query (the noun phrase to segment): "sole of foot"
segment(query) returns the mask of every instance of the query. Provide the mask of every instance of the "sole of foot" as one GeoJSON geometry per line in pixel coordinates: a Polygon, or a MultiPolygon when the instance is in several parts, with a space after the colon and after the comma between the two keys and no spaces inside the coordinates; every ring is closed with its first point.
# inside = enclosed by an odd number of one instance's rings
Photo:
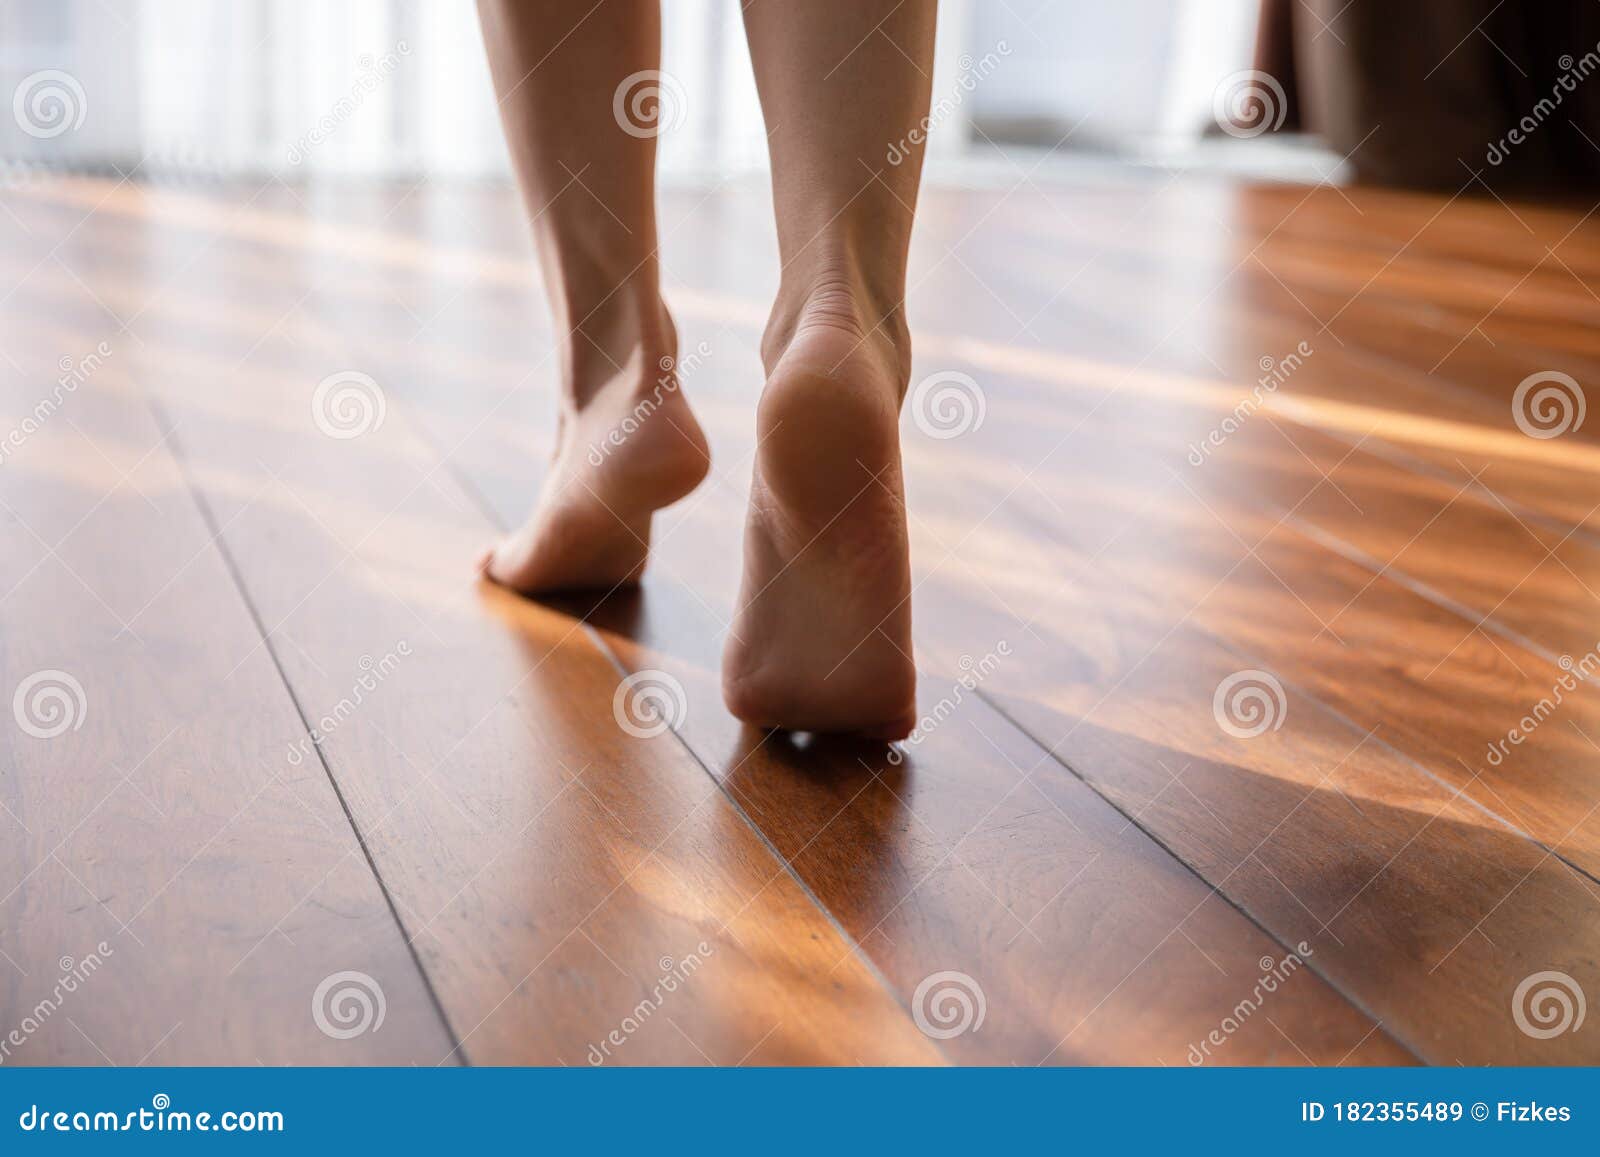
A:
{"type": "Polygon", "coordinates": [[[799,326],[771,370],[758,411],[758,445],[745,538],[742,588],[722,664],[725,703],[735,716],[757,727],[848,734],[887,740],[903,738],[915,725],[915,678],[910,627],[910,563],[898,434],[901,376],[893,356],[849,327],[829,322],[799,326]]]}
{"type": "Polygon", "coordinates": [[[652,514],[689,494],[706,477],[710,462],[706,439],[670,369],[642,383],[638,374],[622,376],[602,387],[582,409],[563,414],[551,466],[532,515],[523,525],[482,553],[478,570],[488,579],[526,595],[613,588],[637,582],[647,564],[652,514]]]}

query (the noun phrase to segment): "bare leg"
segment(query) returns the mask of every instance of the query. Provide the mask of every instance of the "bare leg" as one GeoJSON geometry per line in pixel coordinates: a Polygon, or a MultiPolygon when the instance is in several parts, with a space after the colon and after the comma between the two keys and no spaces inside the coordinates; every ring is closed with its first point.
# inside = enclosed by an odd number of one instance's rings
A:
{"type": "Polygon", "coordinates": [[[528,593],[574,587],[608,587],[637,579],[646,561],[652,512],[686,495],[703,478],[709,465],[706,442],[671,373],[677,336],[660,297],[654,210],[654,138],[625,131],[612,110],[614,94],[628,76],[659,67],[660,14],[657,0],[611,0],[597,9],[550,0],[480,0],[479,10],[506,133],[561,340],[559,436],[547,481],[530,521],[484,554],[480,564],[491,579],[528,593]]]}
{"type": "Polygon", "coordinates": [[[782,274],[781,287],[762,345],[768,379],[758,411],[759,447],[747,527],[742,592],[724,663],[724,694],[733,713],[756,725],[901,737],[913,727],[915,678],[910,631],[910,575],[897,419],[909,376],[909,335],[902,313],[908,247],[922,159],[921,147],[903,143],[928,113],[936,0],[854,0],[823,5],[751,0],[744,15],[770,141],[782,274]],[[892,145],[905,157],[897,165],[887,161],[892,145]]]}

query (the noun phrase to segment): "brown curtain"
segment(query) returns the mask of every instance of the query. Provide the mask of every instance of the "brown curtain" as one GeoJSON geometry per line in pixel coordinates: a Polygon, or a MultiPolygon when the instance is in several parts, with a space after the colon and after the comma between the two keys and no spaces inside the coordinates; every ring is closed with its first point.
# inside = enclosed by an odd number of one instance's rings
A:
{"type": "Polygon", "coordinates": [[[1499,190],[1600,188],[1600,5],[1590,0],[1398,0],[1264,0],[1256,66],[1295,94],[1291,103],[1304,127],[1317,132],[1350,161],[1363,181],[1456,190],[1475,172],[1499,190]]]}

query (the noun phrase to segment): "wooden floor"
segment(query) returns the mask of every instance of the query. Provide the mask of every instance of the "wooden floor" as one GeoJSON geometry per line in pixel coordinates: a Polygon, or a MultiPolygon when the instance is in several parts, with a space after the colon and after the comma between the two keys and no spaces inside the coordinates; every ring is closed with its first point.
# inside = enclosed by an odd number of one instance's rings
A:
{"type": "Polygon", "coordinates": [[[472,581],[473,555],[529,504],[552,432],[552,342],[513,195],[500,188],[153,187],[90,178],[29,182],[0,194],[0,688],[17,718],[0,729],[0,1054],[3,1063],[1440,1064],[1600,1062],[1600,1031],[1563,1025],[1552,996],[1600,992],[1600,548],[1600,419],[1545,438],[1522,381],[1547,370],[1600,386],[1600,219],[1572,210],[1395,193],[1129,176],[1056,186],[1020,173],[992,191],[928,192],[912,271],[916,374],[969,408],[912,398],[905,421],[924,731],[902,750],[743,731],[722,709],[715,668],[733,597],[760,372],[756,349],[777,269],[765,191],[741,186],[665,197],[661,233],[690,392],[714,442],[714,478],[659,519],[657,560],[642,590],[592,606],[527,603],[472,581]],[[636,736],[613,713],[621,678],[638,672],[682,697],[674,731],[636,736]]]}

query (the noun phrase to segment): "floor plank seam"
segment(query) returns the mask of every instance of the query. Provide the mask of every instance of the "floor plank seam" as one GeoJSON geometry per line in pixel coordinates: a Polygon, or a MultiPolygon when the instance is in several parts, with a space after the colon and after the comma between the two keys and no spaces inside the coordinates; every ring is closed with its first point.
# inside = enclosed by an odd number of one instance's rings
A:
{"type": "MultiPolygon", "coordinates": [[[[1600,365],[1600,210],[1404,192],[1166,176],[1104,165],[1116,182],[1053,173],[1051,189],[930,188],[917,245],[967,256],[911,286],[920,391],[900,416],[914,618],[883,632],[912,678],[919,747],[746,725],[725,707],[719,660],[738,586],[761,330],[779,263],[760,188],[668,190],[657,209],[686,262],[662,289],[679,321],[710,338],[683,372],[708,443],[727,460],[634,538],[576,519],[577,535],[534,533],[580,453],[561,454],[549,371],[562,340],[530,271],[526,209],[507,182],[326,182],[316,198],[242,179],[187,193],[80,173],[15,191],[6,232],[20,257],[4,394],[20,415],[9,553],[17,698],[63,674],[72,735],[17,720],[13,920],[17,994],[120,911],[189,951],[132,953],[113,979],[32,1041],[24,1061],[110,1063],[116,1058],[470,1067],[615,1066],[1364,1066],[1593,1063],[1596,1042],[1565,1028],[1536,1037],[1525,998],[1553,974],[1580,992],[1600,944],[1589,906],[1600,894],[1600,699],[1575,660],[1600,644],[1600,437],[1580,412],[1600,365]],[[340,977],[370,979],[376,1019],[342,1038],[318,1015],[340,977]],[[617,570],[594,564],[590,537],[650,563],[626,589],[543,590],[617,570]],[[529,556],[526,598],[473,563],[509,527],[529,556]],[[361,366],[360,432],[326,413],[343,370],[309,386],[334,366],[361,366]],[[961,978],[975,1021],[941,1035],[939,977],[961,978]],[[954,373],[972,405],[950,432],[931,379],[954,373]],[[420,808],[430,764],[468,773],[420,808]],[[117,784],[96,765],[151,751],[117,784]],[[427,654],[378,692],[409,646],[427,654]],[[658,678],[669,699],[625,701],[658,678]]],[[[754,655],[860,650],[861,631],[810,632],[805,615],[843,588],[823,567],[756,634],[754,655]]],[[[786,661],[770,715],[795,724],[828,689],[786,661]]]]}
{"type": "MultiPolygon", "coordinates": [[[[1043,747],[1042,741],[980,690],[978,694],[1019,731],[1031,744],[1080,780],[1209,889],[1220,897],[1271,940],[1287,950],[1291,948],[1244,909],[1228,894],[1213,886],[1187,861],[1171,847],[1118,806],[1054,752],[1043,747]]],[[[738,801],[723,786],[683,736],[674,728],[674,734],[690,757],[702,768],[756,836],[785,867],[789,875],[845,940],[898,1004],[894,988],[881,973],[864,948],[855,942],[842,927],[833,913],[793,871],[738,801]]],[[[502,532],[505,528],[498,514],[472,480],[446,460],[446,469],[469,496],[487,520],[502,532]]],[[[594,625],[585,620],[584,625],[597,646],[619,673],[625,676],[628,670],[594,625]]],[[[1550,849],[1486,807],[1473,797],[1462,792],[1470,803],[1492,817],[1511,832],[1546,852],[1550,849]]],[[[1377,1025],[1383,1024],[1370,1010],[1319,970],[1314,969],[1324,982],[1377,1025]]],[[[1317,696],[1297,684],[1288,683],[1294,690],[1327,714],[1352,727],[1352,723],[1317,696]]],[[[1379,738],[1379,744],[1412,765],[1431,780],[1445,786],[1435,775],[1418,762],[1379,738]]],[[[432,437],[414,420],[411,425],[436,453],[443,453],[432,437]]],[[[1411,1044],[1384,1030],[1387,1034],[1421,1062],[1427,1063],[1411,1044]]],[[[1227,650],[1238,655],[1237,650],[1207,631],[1201,631],[1227,650]]],[[[1558,853],[1551,852],[1564,863],[1569,863],[1558,853]]]]}
{"type": "MultiPolygon", "coordinates": [[[[1511,834],[1524,839],[1586,878],[1600,885],[1600,876],[1572,860],[1562,852],[1487,805],[1464,788],[1458,789],[1432,771],[1420,760],[1386,740],[1375,736],[1378,744],[1443,788],[1462,798],[1511,834]]],[[[1446,610],[1468,619],[1473,613],[1424,585],[1403,575],[1396,583],[1446,610]]],[[[1285,686],[1291,686],[1325,713],[1354,729],[1361,730],[1358,723],[1304,688],[1288,680],[1284,680],[1285,686]]],[[[1559,663],[1546,650],[1506,629],[1501,629],[1499,633],[1559,667],[1559,663]]],[[[1291,518],[1284,522],[1313,541],[1319,541],[1320,529],[1310,528],[1315,534],[1295,525],[1300,520],[1291,518]]],[[[1328,549],[1356,563],[1361,552],[1350,546],[1352,554],[1346,555],[1331,544],[1321,543],[1328,549]]],[[[1387,578],[1397,573],[1390,567],[1380,578],[1387,578]]],[[[1343,543],[1336,536],[1328,535],[1335,542],[1343,543]]]]}
{"type": "Polygon", "coordinates": [[[1375,579],[1391,581],[1444,611],[1472,624],[1474,629],[1491,628],[1504,639],[1555,666],[1560,667],[1559,657],[1531,638],[1499,622],[1492,614],[1480,615],[1474,610],[1392,564],[1384,564],[1358,547],[1335,534],[1290,513],[1283,513],[1279,522],[1311,541],[1372,574],[1375,579]]]}
{"type": "MultiPolygon", "coordinates": [[[[913,1012],[909,1005],[901,1001],[897,989],[865,949],[793,867],[791,859],[785,857],[756,823],[725,783],[717,776],[675,726],[671,731],[685,752],[705,774],[719,792],[778,863],[780,868],[833,928],[895,1005],[903,1009],[910,1019],[913,1012]]],[[[620,676],[626,677],[629,672],[615,652],[605,641],[601,631],[585,620],[583,626],[620,676]]],[[[955,1063],[939,1040],[930,1038],[932,1046],[949,1065],[955,1063]]]]}
{"type": "MultiPolygon", "coordinates": [[[[1287,943],[1220,887],[1213,885],[1188,861],[1154,831],[1143,824],[1055,751],[1044,746],[1043,741],[1014,716],[990,693],[979,688],[975,693],[1049,759],[1074,777],[1166,853],[1171,859],[1194,877],[1209,893],[1218,897],[1272,942],[1287,952],[1297,953],[1295,946],[1287,943]]],[[[1388,1028],[1382,1018],[1310,960],[1305,960],[1304,965],[1370,1021],[1373,1025],[1422,1064],[1432,1063],[1410,1042],[1388,1028]]]]}
{"type": "MultiPolygon", "coordinates": [[[[1455,797],[1460,798],[1502,827],[1510,834],[1525,841],[1566,865],[1583,877],[1600,884],[1600,877],[1575,863],[1564,854],[1492,809],[1463,787],[1457,788],[1432,771],[1423,762],[1377,735],[1374,728],[1373,740],[1382,748],[1455,797]]],[[[1297,681],[1277,676],[1286,690],[1292,690],[1319,710],[1359,733],[1367,731],[1312,690],[1297,681]]],[[[1275,665],[1239,649],[1226,639],[1204,626],[1196,624],[1193,629],[1208,638],[1218,647],[1251,666],[1269,670],[1275,665]]],[[[1325,549],[1344,557],[1342,552],[1310,535],[1305,536],[1325,549]]],[[[1284,515],[1279,521],[1302,534],[1291,515],[1284,515]]],[[[1387,572],[1378,572],[1375,581],[1383,582],[1394,572],[1390,567],[1387,572]]],[[[1257,507],[1258,512],[1273,516],[1281,513],[1278,509],[1257,507]]],[[[1459,610],[1440,601],[1441,608],[1459,615],[1459,610]]],[[[1521,640],[1502,635],[1512,641],[1521,645],[1521,640]]],[[[1407,584],[1399,581],[1395,584],[1407,590],[1407,584]]],[[[1037,745],[1041,741],[1025,731],[1037,745]]],[[[1049,533],[1049,527],[1040,527],[1042,533],[1049,533]]],[[[1545,655],[1541,649],[1534,654],[1545,655]]]]}
{"type": "MultiPolygon", "coordinates": [[[[257,609],[253,603],[217,520],[192,471],[173,422],[162,403],[147,394],[147,402],[172,449],[172,456],[183,478],[191,500],[212,537],[211,545],[216,549],[233,585],[290,700],[308,740],[311,736],[312,726],[257,609]]],[[[333,792],[410,956],[418,971],[421,982],[453,1048],[448,1055],[459,1057],[461,1065],[471,1065],[462,1044],[394,899],[333,771],[321,743],[311,742],[333,792]]]]}
{"type": "Polygon", "coordinates": [[[1600,534],[1585,523],[1570,525],[1563,519],[1547,512],[1529,507],[1518,500],[1496,494],[1482,482],[1473,482],[1444,468],[1411,455],[1401,446],[1391,442],[1381,434],[1371,434],[1358,438],[1333,428],[1314,425],[1283,415],[1282,420],[1370,454],[1414,475],[1433,479],[1454,487],[1467,483],[1462,495],[1491,510],[1508,510],[1514,517],[1537,523],[1565,536],[1580,540],[1592,548],[1600,549],[1600,534]]]}
{"type": "MultiPolygon", "coordinates": [[[[835,931],[890,1000],[910,1018],[912,1009],[901,998],[897,989],[866,950],[844,926],[830,907],[825,904],[774,845],[728,788],[712,771],[677,728],[672,727],[672,734],[685,752],[710,780],[716,792],[720,794],[781,867],[780,868],[835,931]]],[[[506,529],[499,516],[473,480],[462,472],[444,455],[430,432],[414,418],[407,423],[423,442],[441,456],[446,469],[492,527],[503,533],[506,529]]],[[[580,622],[591,641],[619,675],[626,678],[629,672],[600,630],[585,618],[580,622]]],[[[940,1041],[931,1039],[931,1044],[947,1064],[954,1064],[940,1041]]],[[[408,398],[408,409],[416,413],[408,398]]]]}

